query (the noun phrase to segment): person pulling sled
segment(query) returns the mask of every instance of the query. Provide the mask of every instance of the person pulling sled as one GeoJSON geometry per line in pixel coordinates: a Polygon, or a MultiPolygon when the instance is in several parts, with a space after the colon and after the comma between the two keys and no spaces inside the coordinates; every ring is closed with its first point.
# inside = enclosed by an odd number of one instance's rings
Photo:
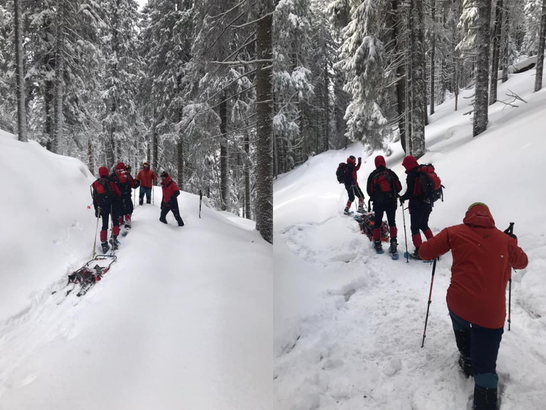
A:
{"type": "Polygon", "coordinates": [[[364,195],[358,184],[357,177],[357,172],[360,168],[362,161],[361,157],[358,158],[358,165],[356,162],[356,158],[352,155],[347,159],[347,163],[340,163],[336,172],[337,177],[339,182],[344,184],[348,194],[348,201],[344,210],[344,214],[351,215],[350,208],[356,197],[359,197],[359,205],[357,211],[361,213],[364,212],[364,195]]]}
{"type": "Polygon", "coordinates": [[[110,248],[108,242],[107,233],[110,215],[113,223],[111,239],[112,249],[116,250],[118,246],[117,236],[119,235],[119,227],[118,210],[119,202],[121,198],[121,194],[116,184],[109,180],[109,173],[107,168],[103,166],[99,168],[99,178],[91,185],[93,202],[95,210],[95,215],[97,218],[102,217],[102,228],[100,232],[101,247],[103,253],[107,253],[110,248]]]}
{"type": "Polygon", "coordinates": [[[528,263],[527,254],[518,246],[517,237],[508,229],[503,232],[495,227],[495,222],[487,205],[478,202],[471,205],[467,211],[462,224],[443,229],[438,235],[424,243],[419,249],[419,255],[424,260],[431,260],[451,250],[453,258],[451,282],[447,291],[447,303],[455,336],[456,344],[460,354],[458,363],[466,377],[474,376],[474,401],[474,410],[496,410],[498,377],[496,370],[496,365],[506,313],[506,286],[511,276],[511,268],[524,269],[528,263]]]}
{"type": "Polygon", "coordinates": [[[171,210],[180,227],[184,226],[184,223],[180,215],[179,210],[177,199],[180,193],[176,183],[173,181],[167,172],[163,171],[160,175],[161,179],[161,184],[162,188],[163,196],[161,204],[161,212],[159,220],[163,223],[167,224],[166,216],[171,210]]]}
{"type": "Polygon", "coordinates": [[[398,256],[397,247],[397,230],[395,217],[397,206],[397,200],[398,194],[401,190],[401,185],[398,177],[393,171],[386,167],[386,163],[383,156],[379,155],[375,157],[375,164],[376,168],[369,176],[367,182],[367,192],[373,205],[374,217],[374,227],[373,232],[374,248],[377,253],[383,253],[381,241],[381,228],[383,216],[385,212],[388,221],[390,238],[390,246],[388,252],[393,258],[398,256]]]}

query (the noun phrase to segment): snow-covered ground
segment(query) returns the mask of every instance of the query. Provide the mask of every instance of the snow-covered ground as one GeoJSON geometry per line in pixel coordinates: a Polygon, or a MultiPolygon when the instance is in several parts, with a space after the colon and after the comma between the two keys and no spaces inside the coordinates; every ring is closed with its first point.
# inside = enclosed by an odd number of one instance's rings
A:
{"type": "MultiPolygon", "coordinates": [[[[280,177],[274,184],[275,259],[274,340],[274,380],[275,408],[296,410],[319,409],[436,409],[469,409],[474,381],[465,379],[456,365],[457,351],[445,300],[450,278],[451,254],[444,256],[437,266],[425,347],[420,349],[431,277],[431,265],[402,259],[393,262],[387,255],[376,255],[368,239],[360,234],[356,222],[342,214],[346,198],[345,188],[336,181],[335,170],[349,155],[362,156],[365,162],[359,172],[361,186],[374,168],[375,153],[368,157],[361,144],[354,144],[346,150],[327,152],[312,158],[300,167],[280,177]]],[[[454,101],[450,100],[438,107],[426,131],[428,152],[419,162],[432,162],[446,187],[444,201],[435,205],[430,221],[431,229],[437,233],[444,227],[461,223],[468,205],[478,200],[488,204],[499,228],[504,229],[513,221],[520,245],[528,254],[530,263],[527,269],[515,273],[512,289],[512,323],[510,332],[505,329],[498,360],[502,410],[544,408],[543,392],[546,388],[546,192],[543,188],[546,172],[543,162],[546,155],[546,90],[532,94],[535,70],[512,76],[507,83],[499,86],[499,98],[511,101],[505,94],[512,90],[528,102],[517,102],[518,109],[498,103],[491,107],[489,129],[477,138],[472,138],[472,127],[468,114],[472,89],[462,92],[458,112],[454,112],[454,101]]],[[[399,143],[394,143],[386,164],[406,182],[401,161],[404,155],[399,143]]],[[[405,251],[402,212],[398,208],[399,250],[405,251]]]]}
{"type": "Polygon", "coordinates": [[[201,220],[198,216],[198,196],[182,192],[178,202],[186,227],[178,228],[172,215],[168,215],[169,227],[158,222],[161,191],[156,187],[154,205],[136,207],[133,217],[133,230],[122,241],[117,261],[109,272],[82,299],[72,294],[58,306],[62,294],[51,293],[64,287],[68,274],[82,265],[91,255],[96,223],[92,210],[89,187],[94,178],[79,160],[51,154],[35,143],[22,144],[8,135],[0,135],[0,158],[4,179],[0,212],[3,218],[0,250],[0,409],[56,409],[166,410],[193,409],[272,409],[272,255],[271,248],[248,222],[214,211],[203,205],[201,220]]]}

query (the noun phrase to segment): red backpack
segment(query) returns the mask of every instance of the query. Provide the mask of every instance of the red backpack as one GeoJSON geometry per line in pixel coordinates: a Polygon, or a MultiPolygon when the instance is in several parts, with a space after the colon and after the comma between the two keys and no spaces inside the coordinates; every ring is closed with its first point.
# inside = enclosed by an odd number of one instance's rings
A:
{"type": "Polygon", "coordinates": [[[396,198],[397,193],[401,191],[401,186],[397,186],[395,179],[390,171],[386,169],[382,171],[377,173],[374,177],[371,182],[371,189],[372,197],[382,200],[381,199],[387,200],[396,198]]]}
{"type": "Polygon", "coordinates": [[[440,179],[436,173],[433,164],[428,164],[426,165],[421,165],[417,168],[418,176],[415,183],[414,195],[423,198],[425,202],[433,203],[440,199],[443,201],[443,186],[440,179]]]}

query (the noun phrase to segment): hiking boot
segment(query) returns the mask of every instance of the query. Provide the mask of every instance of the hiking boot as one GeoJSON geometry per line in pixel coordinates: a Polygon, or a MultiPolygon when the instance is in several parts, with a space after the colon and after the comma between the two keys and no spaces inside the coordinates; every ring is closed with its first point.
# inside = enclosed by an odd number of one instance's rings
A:
{"type": "Polygon", "coordinates": [[[357,207],[357,212],[361,213],[365,213],[364,212],[363,204],[359,204],[358,209],[357,207]]]}
{"type": "Polygon", "coordinates": [[[470,330],[468,327],[467,329],[457,330],[454,331],[457,347],[459,351],[460,355],[458,362],[461,369],[467,378],[474,375],[470,355],[470,330]]]}
{"type": "Polygon", "coordinates": [[[179,227],[183,227],[184,225],[184,223],[181,219],[179,222],[178,220],[178,225],[179,227]]]}
{"type": "Polygon", "coordinates": [[[143,205],[143,201],[141,198],[139,201],[139,205],[142,206],[143,205]]]}
{"type": "Polygon", "coordinates": [[[166,219],[160,217],[159,220],[161,222],[165,224],[167,224],[167,223],[166,219]]]}
{"type": "Polygon", "coordinates": [[[470,378],[468,377],[474,376],[473,370],[470,357],[466,357],[461,355],[459,357],[458,363],[466,378],[470,378]]]}
{"type": "Polygon", "coordinates": [[[397,240],[396,238],[392,238],[390,241],[390,245],[389,250],[388,252],[391,254],[395,254],[397,251],[397,240]]]}
{"type": "Polygon", "coordinates": [[[377,253],[383,253],[382,245],[380,240],[375,240],[374,243],[374,248],[377,253]]]}
{"type": "Polygon", "coordinates": [[[476,385],[474,391],[474,410],[497,410],[497,388],[487,388],[476,385]]]}
{"type": "Polygon", "coordinates": [[[344,214],[346,215],[350,215],[351,213],[348,207],[347,206],[344,210],[344,214]]]}
{"type": "Polygon", "coordinates": [[[120,244],[120,243],[117,239],[117,235],[112,235],[110,239],[110,242],[112,246],[112,250],[117,250],[120,244]]]}
{"type": "Polygon", "coordinates": [[[103,241],[102,243],[101,241],[101,245],[103,254],[106,254],[110,248],[110,247],[107,241],[103,241]]]}
{"type": "Polygon", "coordinates": [[[125,224],[124,227],[125,229],[130,230],[131,229],[131,225],[129,224],[125,224]]]}
{"type": "Polygon", "coordinates": [[[417,260],[422,260],[418,253],[419,248],[416,248],[414,252],[411,255],[410,253],[410,258],[417,260]]]}

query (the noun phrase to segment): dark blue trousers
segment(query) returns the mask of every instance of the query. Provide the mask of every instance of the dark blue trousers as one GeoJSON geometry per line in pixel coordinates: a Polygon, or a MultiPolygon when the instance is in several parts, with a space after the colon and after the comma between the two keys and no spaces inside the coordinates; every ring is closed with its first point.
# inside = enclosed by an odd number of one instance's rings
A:
{"type": "Polygon", "coordinates": [[[496,362],[504,328],[492,329],[482,327],[467,321],[459,317],[450,311],[450,314],[454,331],[459,331],[465,329],[470,329],[470,355],[474,374],[475,384],[481,387],[488,388],[497,388],[498,380],[498,376],[496,372],[496,362]]]}

